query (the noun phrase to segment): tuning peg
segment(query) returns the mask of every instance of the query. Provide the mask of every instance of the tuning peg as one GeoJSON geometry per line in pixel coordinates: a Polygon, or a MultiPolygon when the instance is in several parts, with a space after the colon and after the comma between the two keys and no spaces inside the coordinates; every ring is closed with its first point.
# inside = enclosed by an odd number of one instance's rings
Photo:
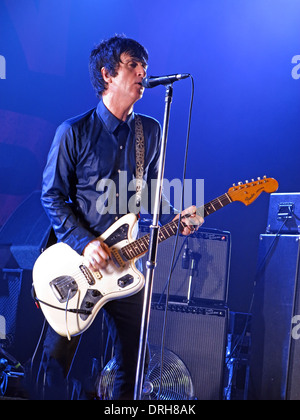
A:
{"type": "Polygon", "coordinates": [[[254,179],[251,179],[251,182],[254,182],[254,179]]]}
{"type": "Polygon", "coordinates": [[[245,183],[248,183],[250,181],[246,180],[245,179],[245,183]]]}
{"type": "Polygon", "coordinates": [[[261,178],[259,177],[257,177],[257,180],[261,180],[261,178]]]}
{"type": "Polygon", "coordinates": [[[237,184],[233,183],[233,187],[237,186],[235,185],[237,184]]]}
{"type": "Polygon", "coordinates": [[[265,175],[262,177],[265,179],[268,177],[265,175]]]}
{"type": "Polygon", "coordinates": [[[239,186],[243,184],[241,181],[239,182],[238,183],[239,186]]]}

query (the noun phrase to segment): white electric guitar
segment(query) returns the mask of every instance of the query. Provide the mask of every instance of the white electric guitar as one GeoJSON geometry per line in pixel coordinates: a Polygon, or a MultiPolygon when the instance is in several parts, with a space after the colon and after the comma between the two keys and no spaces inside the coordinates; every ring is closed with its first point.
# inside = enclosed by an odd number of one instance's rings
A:
{"type": "MultiPolygon", "coordinates": [[[[87,268],[84,257],[80,255],[65,243],[58,243],[45,250],[38,258],[33,269],[33,285],[36,299],[40,306],[48,322],[57,333],[68,338],[80,334],[90,326],[99,311],[108,301],[123,298],[135,294],[144,287],[144,277],[135,265],[136,261],[148,251],[150,235],[148,234],[136,240],[138,228],[137,218],[135,214],[130,213],[122,217],[101,235],[100,239],[106,243],[110,249],[112,257],[106,269],[99,271],[92,271],[87,268]]],[[[278,183],[274,178],[264,178],[231,187],[228,192],[199,208],[197,212],[205,217],[232,202],[239,201],[247,205],[251,204],[263,191],[270,193],[276,191],[278,187],[278,183]]],[[[159,229],[158,243],[176,234],[178,227],[178,221],[172,221],[159,229]]],[[[184,219],[182,218],[181,223],[184,227],[184,219]]]]}

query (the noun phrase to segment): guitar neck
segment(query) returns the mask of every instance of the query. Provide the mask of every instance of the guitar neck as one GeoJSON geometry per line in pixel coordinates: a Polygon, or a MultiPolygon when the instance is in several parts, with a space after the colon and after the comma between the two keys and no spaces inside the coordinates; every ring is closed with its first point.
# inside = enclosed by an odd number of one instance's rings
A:
{"type": "MultiPolygon", "coordinates": [[[[144,255],[148,251],[149,247],[150,239],[150,233],[140,238],[127,245],[122,248],[122,253],[124,257],[128,260],[144,255]]],[[[196,212],[200,215],[205,217],[224,207],[232,201],[227,193],[222,195],[198,208],[197,208],[196,212]]],[[[177,233],[178,225],[178,221],[173,220],[160,228],[158,236],[158,244],[169,238],[177,233]]],[[[182,229],[186,226],[184,222],[181,218],[180,223],[180,229],[182,229]]]]}

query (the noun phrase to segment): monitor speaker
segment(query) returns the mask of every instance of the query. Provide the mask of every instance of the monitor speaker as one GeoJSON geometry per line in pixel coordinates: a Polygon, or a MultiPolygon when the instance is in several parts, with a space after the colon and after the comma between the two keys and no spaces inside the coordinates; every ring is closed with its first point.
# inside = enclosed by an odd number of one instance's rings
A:
{"type": "MultiPolygon", "coordinates": [[[[172,275],[170,282],[170,294],[176,296],[193,299],[201,299],[223,303],[227,302],[229,272],[231,243],[230,233],[214,229],[209,229],[201,228],[192,235],[188,236],[179,235],[176,248],[172,275]]],[[[153,292],[159,294],[164,294],[167,289],[170,268],[176,237],[172,237],[158,245],[157,264],[154,275],[153,288],[153,292]]],[[[143,258],[144,272],[147,258],[143,258]]]]}
{"type": "MultiPolygon", "coordinates": [[[[173,352],[183,361],[190,373],[192,379],[194,390],[194,398],[202,400],[220,400],[223,396],[223,381],[225,357],[227,338],[228,310],[223,307],[203,306],[193,306],[180,303],[169,303],[167,312],[164,344],[163,348],[173,352]]],[[[158,296],[154,295],[150,316],[148,335],[149,345],[162,346],[162,335],[165,316],[165,311],[166,305],[159,302],[158,296]]]]}
{"type": "Polygon", "coordinates": [[[298,318],[293,318],[300,315],[299,288],[299,235],[281,235],[265,234],[260,236],[258,268],[254,298],[252,324],[252,345],[250,371],[251,378],[250,383],[249,399],[262,400],[281,400],[300,399],[300,347],[298,318]]]}

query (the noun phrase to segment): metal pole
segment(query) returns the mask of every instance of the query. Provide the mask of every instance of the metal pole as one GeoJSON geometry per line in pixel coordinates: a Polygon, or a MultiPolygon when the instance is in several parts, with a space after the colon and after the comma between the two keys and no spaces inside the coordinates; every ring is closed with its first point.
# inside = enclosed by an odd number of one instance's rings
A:
{"type": "Polygon", "coordinates": [[[146,265],[147,268],[145,282],[143,308],[141,324],[138,359],[137,363],[136,378],[134,394],[134,400],[140,400],[142,395],[142,391],[147,343],[152,294],[154,271],[156,264],[157,247],[158,243],[160,207],[163,183],[168,132],[170,114],[170,110],[173,94],[173,87],[171,84],[166,87],[164,119],[161,145],[161,149],[156,190],[152,224],[150,227],[150,237],[148,257],[146,265]]]}

